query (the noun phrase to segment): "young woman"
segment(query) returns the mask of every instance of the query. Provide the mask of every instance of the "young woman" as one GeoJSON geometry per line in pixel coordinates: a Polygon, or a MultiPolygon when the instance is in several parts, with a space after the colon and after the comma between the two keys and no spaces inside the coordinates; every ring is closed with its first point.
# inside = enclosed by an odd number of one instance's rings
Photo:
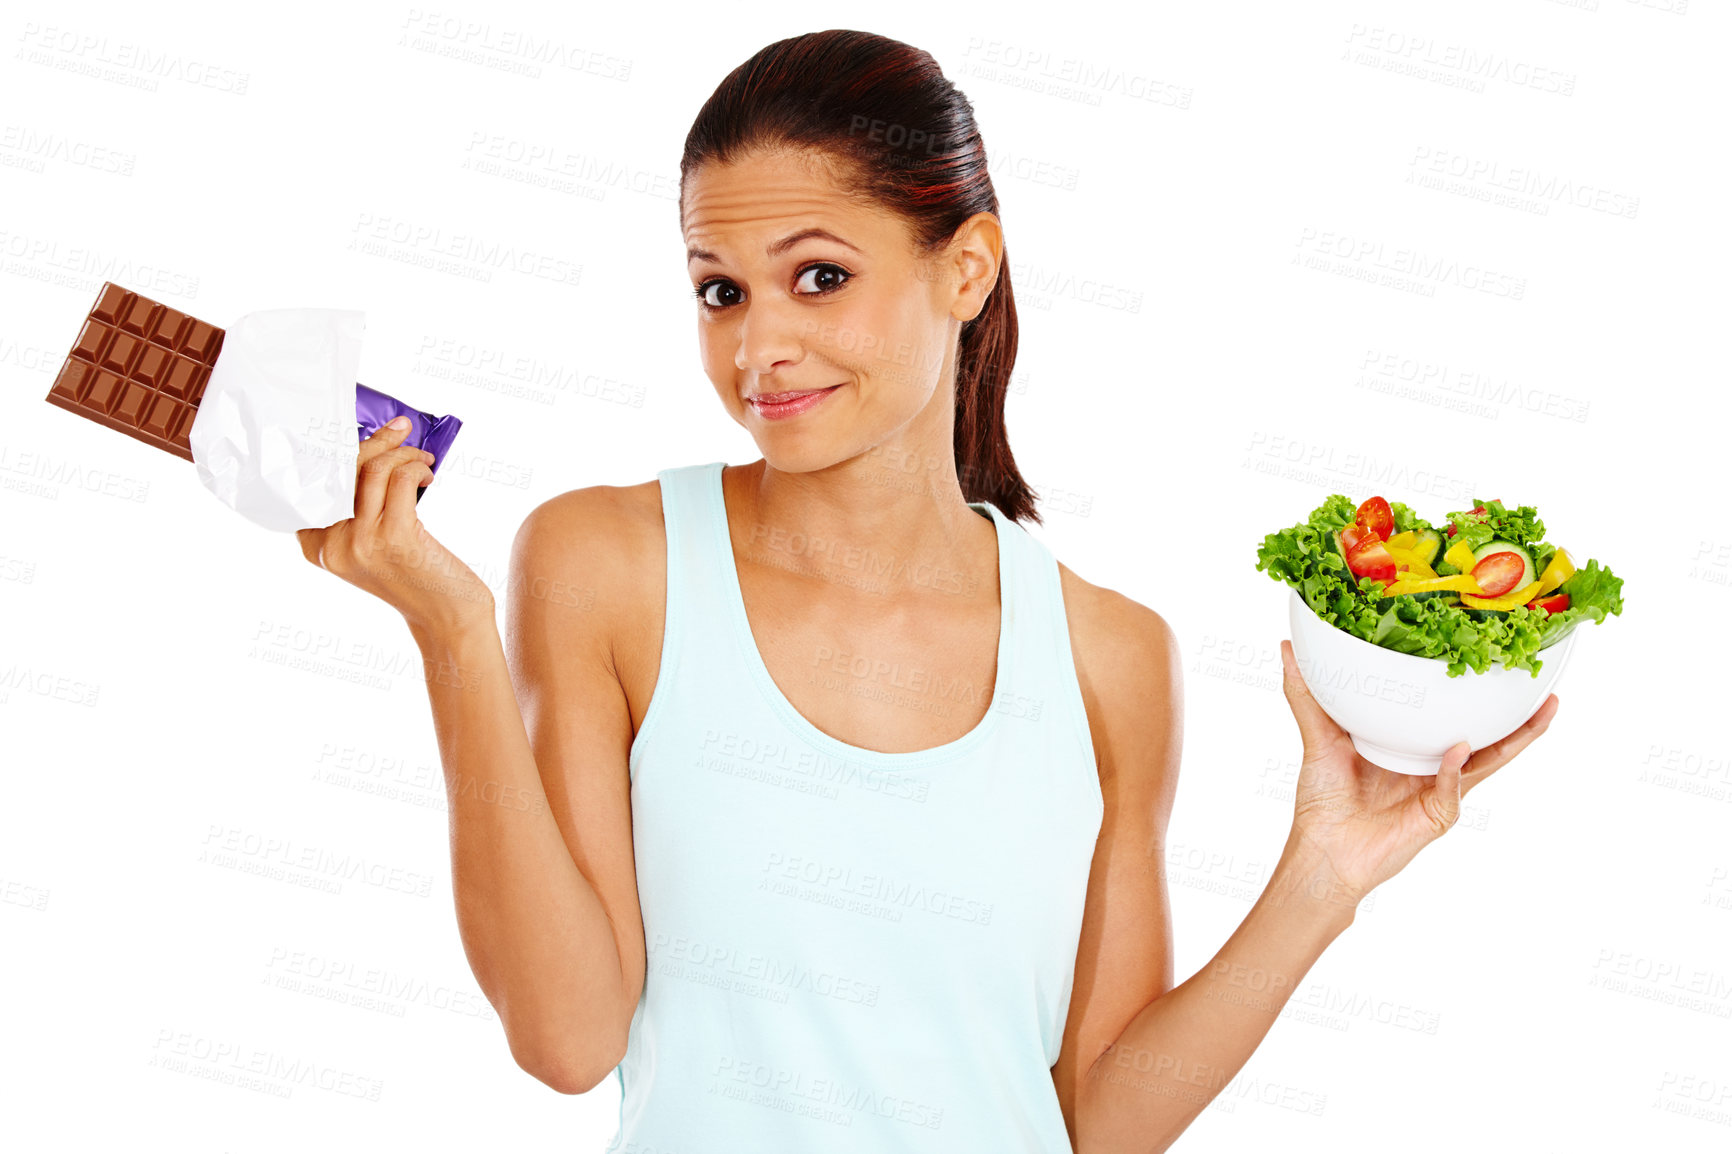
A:
{"type": "Polygon", "coordinates": [[[729,75],[702,108],[684,146],[680,208],[704,367],[723,405],[763,453],[753,464],[668,467],[645,485],[577,489],[533,509],[515,538],[503,642],[488,588],[417,521],[415,489],[432,478],[425,455],[387,428],[362,445],[354,519],[300,534],[306,557],[400,609],[422,650],[449,794],[456,907],[465,950],[521,1067],[559,1091],[582,1094],[617,1070],[623,1094],[617,1151],[1148,1152],[1167,1148],[1247,1060],[1319,953],[1353,920],[1357,902],[1455,822],[1461,798],[1547,729],[1555,696],[1521,730],[1486,750],[1457,744],[1434,779],[1390,773],[1365,761],[1309,695],[1284,641],[1285,691],[1304,745],[1292,831],[1263,895],[1207,967],[1175,987],[1163,851],[1182,745],[1180,662],[1172,632],[1158,613],[1074,575],[1018,524],[1039,517],[1007,443],[1002,411],[1018,338],[1002,226],[973,109],[925,51],[863,32],[831,30],[772,43],[729,75]]]}

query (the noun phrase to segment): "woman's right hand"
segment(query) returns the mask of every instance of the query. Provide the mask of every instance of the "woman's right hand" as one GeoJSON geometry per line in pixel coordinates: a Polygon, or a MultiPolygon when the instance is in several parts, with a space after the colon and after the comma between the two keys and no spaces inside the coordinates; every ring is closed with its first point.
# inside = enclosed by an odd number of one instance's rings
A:
{"type": "Polygon", "coordinates": [[[435,540],[417,518],[416,490],[433,480],[431,453],[401,444],[411,425],[401,416],[359,443],[354,517],[323,527],[296,530],[306,559],[394,606],[416,632],[460,629],[480,620],[493,620],[494,604],[492,592],[469,567],[435,540]]]}

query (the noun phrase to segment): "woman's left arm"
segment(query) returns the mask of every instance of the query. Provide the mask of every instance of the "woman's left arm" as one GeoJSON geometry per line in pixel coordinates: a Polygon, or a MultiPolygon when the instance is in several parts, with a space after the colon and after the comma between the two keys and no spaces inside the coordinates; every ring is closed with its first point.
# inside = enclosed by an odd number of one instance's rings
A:
{"type": "Polygon", "coordinates": [[[1318,956],[1353,920],[1359,901],[1455,823],[1463,796],[1543,732],[1558,708],[1554,694],[1525,726],[1493,745],[1472,753],[1464,741],[1449,751],[1435,778],[1392,773],[1365,761],[1310,694],[1283,640],[1284,691],[1304,743],[1292,830],[1263,891],[1240,926],[1201,971],[1173,987],[1170,913],[1166,890],[1167,822],[1174,796],[1182,736],[1182,666],[1171,630],[1157,614],[1112,593],[1116,600],[1100,620],[1109,627],[1084,642],[1089,657],[1078,665],[1102,723],[1093,728],[1106,810],[1091,872],[1071,1006],[1054,1081],[1077,1154],[1156,1154],[1167,1149],[1246,1063],[1318,956]]]}

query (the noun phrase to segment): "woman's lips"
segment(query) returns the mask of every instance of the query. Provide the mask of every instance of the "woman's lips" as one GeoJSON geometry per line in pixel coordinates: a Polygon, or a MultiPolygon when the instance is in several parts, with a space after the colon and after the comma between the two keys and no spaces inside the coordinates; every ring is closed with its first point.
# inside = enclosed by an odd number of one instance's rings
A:
{"type": "Polygon", "coordinates": [[[793,417],[814,407],[842,385],[820,390],[792,391],[780,394],[760,395],[748,398],[750,406],[765,420],[778,420],[793,417]]]}

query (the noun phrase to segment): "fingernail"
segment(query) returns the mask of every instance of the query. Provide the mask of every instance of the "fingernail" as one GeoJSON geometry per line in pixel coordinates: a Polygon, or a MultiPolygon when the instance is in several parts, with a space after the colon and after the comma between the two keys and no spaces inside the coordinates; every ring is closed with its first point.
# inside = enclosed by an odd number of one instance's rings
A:
{"type": "Polygon", "coordinates": [[[409,419],[405,416],[400,415],[388,422],[388,427],[395,429],[405,429],[409,427],[410,423],[409,419]]]}

